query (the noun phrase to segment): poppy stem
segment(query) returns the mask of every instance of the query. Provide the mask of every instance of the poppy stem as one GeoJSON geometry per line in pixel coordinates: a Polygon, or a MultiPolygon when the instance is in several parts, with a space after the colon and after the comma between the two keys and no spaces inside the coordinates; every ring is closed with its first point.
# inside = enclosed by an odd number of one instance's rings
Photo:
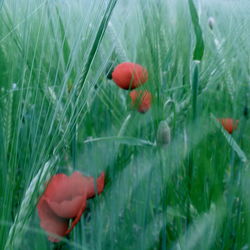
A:
{"type": "MultiPolygon", "coordinates": [[[[196,126],[197,110],[197,99],[198,93],[199,73],[199,65],[200,61],[195,61],[195,65],[192,82],[192,106],[193,110],[192,111],[192,115],[193,125],[196,126]]],[[[191,201],[191,192],[192,188],[193,172],[194,155],[194,151],[192,150],[191,150],[188,161],[187,172],[187,179],[188,177],[187,184],[188,191],[187,206],[187,227],[188,227],[191,221],[191,215],[190,211],[191,201]]],[[[193,148],[192,143],[193,140],[191,139],[189,144],[191,148],[193,148]]]]}
{"type": "Polygon", "coordinates": [[[72,137],[71,148],[72,166],[74,170],[76,169],[77,165],[77,118],[76,120],[77,114],[77,105],[75,105],[77,98],[77,94],[75,93],[73,97],[73,106],[72,110],[73,120],[72,137]]]}
{"type": "Polygon", "coordinates": [[[72,156],[72,164],[74,171],[76,168],[77,162],[76,158],[77,160],[77,124],[75,123],[73,127],[72,136],[71,152],[72,156]]]}
{"type": "Polygon", "coordinates": [[[192,88],[192,98],[193,114],[193,120],[196,120],[197,114],[197,102],[198,90],[199,74],[199,62],[196,62],[196,63],[193,75],[192,88]]]}
{"type": "Polygon", "coordinates": [[[60,243],[53,243],[53,248],[51,249],[56,250],[62,250],[63,246],[63,244],[59,242],[60,243]]]}
{"type": "Polygon", "coordinates": [[[188,188],[187,207],[187,222],[186,226],[188,227],[191,222],[191,215],[190,211],[191,201],[191,191],[192,187],[193,171],[193,152],[191,152],[188,160],[188,167],[187,174],[188,180],[187,184],[188,188]]]}

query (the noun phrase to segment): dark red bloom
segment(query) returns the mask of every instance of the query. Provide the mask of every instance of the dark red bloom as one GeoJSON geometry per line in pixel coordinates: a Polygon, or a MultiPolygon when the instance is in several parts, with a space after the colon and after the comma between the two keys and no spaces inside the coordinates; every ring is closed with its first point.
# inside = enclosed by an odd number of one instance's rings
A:
{"type": "Polygon", "coordinates": [[[37,206],[38,212],[40,219],[40,226],[49,234],[53,234],[48,237],[50,241],[58,243],[59,239],[52,235],[57,235],[62,237],[70,233],[79,220],[86,207],[87,199],[94,197],[96,193],[95,186],[98,194],[102,192],[104,188],[104,182],[105,176],[103,172],[96,180],[96,185],[93,177],[88,177],[84,176],[79,172],[75,172],[70,176],[63,174],[58,174],[52,177],[52,178],[48,184],[46,189],[39,201],[37,206]],[[70,219],[72,219],[72,223],[70,225],[70,219]]]}
{"type": "Polygon", "coordinates": [[[141,65],[129,62],[125,62],[116,66],[113,72],[112,73],[112,78],[115,83],[121,88],[126,89],[133,89],[145,83],[148,79],[148,74],[147,70],[143,67],[141,65]]]}
{"type": "Polygon", "coordinates": [[[240,120],[236,120],[229,118],[221,118],[217,120],[220,121],[221,124],[228,133],[232,134],[233,131],[237,129],[239,121],[240,120]]]}
{"type": "Polygon", "coordinates": [[[142,113],[144,113],[150,109],[152,97],[150,92],[145,90],[146,91],[139,90],[141,91],[138,91],[134,90],[130,92],[130,96],[132,101],[132,106],[137,108],[138,111],[142,113]]]}

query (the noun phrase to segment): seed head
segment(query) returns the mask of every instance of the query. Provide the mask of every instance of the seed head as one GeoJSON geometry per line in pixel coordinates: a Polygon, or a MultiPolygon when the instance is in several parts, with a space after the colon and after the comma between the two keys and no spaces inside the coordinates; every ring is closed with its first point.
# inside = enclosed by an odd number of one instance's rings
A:
{"type": "Polygon", "coordinates": [[[169,144],[171,140],[171,131],[167,122],[165,121],[161,121],[159,125],[157,133],[157,137],[156,141],[158,146],[165,146],[169,144]]]}
{"type": "Polygon", "coordinates": [[[213,28],[215,24],[215,19],[213,17],[209,17],[208,20],[208,25],[211,30],[213,30],[213,28]]]}

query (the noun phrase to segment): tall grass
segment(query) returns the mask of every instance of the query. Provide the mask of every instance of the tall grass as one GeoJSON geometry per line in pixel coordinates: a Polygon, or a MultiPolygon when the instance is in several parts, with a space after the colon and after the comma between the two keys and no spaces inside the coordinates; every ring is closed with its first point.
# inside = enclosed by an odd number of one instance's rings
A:
{"type": "Polygon", "coordinates": [[[249,114],[249,49],[250,4],[247,0],[233,1],[225,0],[197,1],[179,0],[132,0],[124,1],[52,0],[6,0],[0,2],[1,9],[0,20],[0,183],[0,249],[92,249],[250,249],[250,238],[249,159],[250,155],[249,114]],[[88,208],[70,235],[58,244],[50,243],[44,231],[40,228],[36,205],[48,179],[57,172],[69,174],[74,170],[96,177],[104,170],[107,176],[104,192],[88,203],[88,208]],[[124,61],[136,62],[147,68],[150,80],[140,88],[149,90],[154,95],[151,110],[142,115],[131,109],[127,91],[120,89],[111,81],[106,78],[106,68],[124,61]],[[158,146],[156,142],[158,127],[161,121],[167,121],[171,131],[171,142],[166,146],[158,146]],[[239,120],[239,128],[230,136],[217,122],[216,117],[232,117],[239,120]],[[208,17],[213,17],[215,22],[212,30],[208,25],[208,17]],[[198,66],[192,60],[201,60],[198,66]]]}

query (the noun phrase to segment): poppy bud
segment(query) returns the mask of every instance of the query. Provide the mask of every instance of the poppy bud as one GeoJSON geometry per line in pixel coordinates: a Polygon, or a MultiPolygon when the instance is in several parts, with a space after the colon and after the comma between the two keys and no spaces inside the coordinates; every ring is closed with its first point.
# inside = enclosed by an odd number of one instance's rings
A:
{"type": "Polygon", "coordinates": [[[113,72],[112,73],[112,78],[115,83],[121,88],[126,89],[133,89],[145,83],[148,79],[148,73],[146,69],[140,65],[138,64],[128,62],[124,62],[116,66],[113,72]]]}
{"type": "Polygon", "coordinates": [[[134,90],[130,92],[130,97],[132,102],[132,106],[137,108],[137,109],[140,113],[144,113],[148,111],[149,110],[151,105],[151,101],[152,97],[150,92],[148,91],[143,91],[141,90],[139,91],[134,90]]]}
{"type": "Polygon", "coordinates": [[[232,134],[233,131],[237,129],[239,121],[240,120],[236,120],[229,118],[222,118],[218,119],[218,120],[224,128],[229,134],[232,134]]]}
{"type": "Polygon", "coordinates": [[[161,121],[158,128],[156,141],[157,145],[161,146],[168,145],[170,143],[171,139],[171,131],[169,127],[167,122],[165,121],[161,121]]]}
{"type": "Polygon", "coordinates": [[[208,25],[211,30],[213,30],[213,28],[215,24],[215,19],[213,17],[209,17],[208,21],[208,25]]]}

